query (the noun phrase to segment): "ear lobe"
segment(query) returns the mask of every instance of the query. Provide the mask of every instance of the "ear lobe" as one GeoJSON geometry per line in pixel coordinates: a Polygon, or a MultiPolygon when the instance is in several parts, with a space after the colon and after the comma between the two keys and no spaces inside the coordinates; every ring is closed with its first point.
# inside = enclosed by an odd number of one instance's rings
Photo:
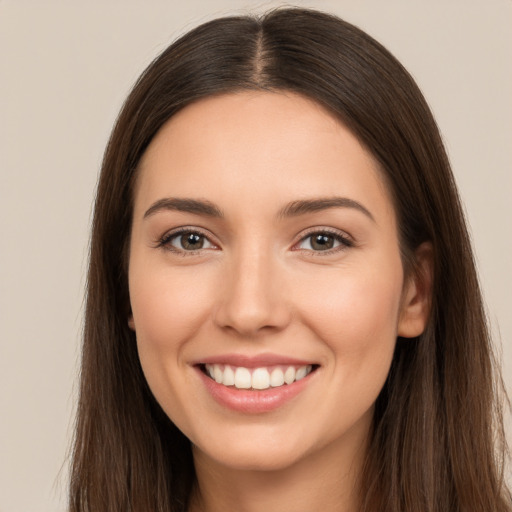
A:
{"type": "Polygon", "coordinates": [[[432,298],[433,266],[433,249],[430,242],[425,242],[418,247],[415,254],[415,267],[404,287],[402,298],[401,309],[398,324],[398,336],[412,338],[421,335],[425,329],[430,314],[432,298]]]}
{"type": "Polygon", "coordinates": [[[129,328],[133,331],[135,331],[135,323],[133,318],[133,314],[131,312],[128,318],[128,324],[129,328]]]}

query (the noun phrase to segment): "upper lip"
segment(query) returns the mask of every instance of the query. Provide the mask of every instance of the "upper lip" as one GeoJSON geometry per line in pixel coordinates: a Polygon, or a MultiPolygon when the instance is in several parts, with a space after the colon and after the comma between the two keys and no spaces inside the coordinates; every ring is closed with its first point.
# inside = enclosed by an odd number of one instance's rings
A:
{"type": "Polygon", "coordinates": [[[312,361],[305,360],[277,354],[267,353],[262,353],[264,354],[252,355],[252,356],[240,354],[224,354],[207,357],[196,361],[192,363],[193,365],[216,364],[225,364],[237,367],[253,368],[273,366],[283,365],[304,366],[314,364],[312,361]]]}

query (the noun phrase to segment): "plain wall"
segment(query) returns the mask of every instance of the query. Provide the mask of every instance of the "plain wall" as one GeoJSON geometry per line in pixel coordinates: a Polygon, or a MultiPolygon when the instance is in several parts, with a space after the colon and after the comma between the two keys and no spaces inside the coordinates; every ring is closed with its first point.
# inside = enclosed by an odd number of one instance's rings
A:
{"type": "MultiPolygon", "coordinates": [[[[212,17],[238,12],[264,10],[282,3],[226,0],[150,1],[50,1],[0,0],[0,499],[0,512],[64,511],[66,506],[67,452],[71,438],[78,368],[84,281],[92,201],[104,146],[123,99],[144,67],[179,34],[212,17]]],[[[295,1],[295,5],[308,6],[330,11],[365,29],[393,52],[416,78],[436,116],[450,156],[471,227],[481,279],[494,332],[503,347],[504,371],[509,393],[512,388],[512,235],[511,223],[512,165],[512,29],[512,2],[508,0],[371,0],[295,1]]]]}

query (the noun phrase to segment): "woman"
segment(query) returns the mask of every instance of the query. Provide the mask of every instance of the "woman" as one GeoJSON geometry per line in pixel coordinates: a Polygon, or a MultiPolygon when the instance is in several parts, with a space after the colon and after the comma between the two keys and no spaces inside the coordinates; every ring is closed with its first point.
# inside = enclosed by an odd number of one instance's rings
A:
{"type": "Polygon", "coordinates": [[[260,18],[224,18],[202,25],[177,41],[149,66],[126,101],[109,142],[98,187],[92,239],[80,395],[71,487],[71,510],[196,511],[226,510],[453,511],[511,511],[510,497],[503,480],[504,438],[491,350],[473,259],[458,197],[437,127],[419,90],[402,66],[380,45],[358,29],[334,17],[314,11],[283,8],[260,18]]]}

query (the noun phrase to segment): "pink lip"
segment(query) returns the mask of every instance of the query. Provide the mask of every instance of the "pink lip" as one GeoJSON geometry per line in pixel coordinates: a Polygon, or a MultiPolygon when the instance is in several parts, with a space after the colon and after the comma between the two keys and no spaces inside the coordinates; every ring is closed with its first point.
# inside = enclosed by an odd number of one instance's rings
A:
{"type": "Polygon", "coordinates": [[[253,368],[282,365],[305,366],[311,364],[316,364],[314,362],[269,353],[265,353],[254,356],[250,356],[238,354],[227,354],[209,357],[193,362],[192,365],[209,364],[225,364],[238,367],[253,368]]]}
{"type": "MultiPolygon", "coordinates": [[[[200,365],[196,365],[195,368],[206,389],[217,403],[234,411],[247,414],[258,414],[270,412],[281,407],[298,395],[307,387],[316,372],[311,373],[302,379],[291,384],[264,390],[242,390],[232,387],[228,387],[218,383],[203,372],[200,365]]],[[[297,364],[288,362],[285,364],[297,364]]]]}

